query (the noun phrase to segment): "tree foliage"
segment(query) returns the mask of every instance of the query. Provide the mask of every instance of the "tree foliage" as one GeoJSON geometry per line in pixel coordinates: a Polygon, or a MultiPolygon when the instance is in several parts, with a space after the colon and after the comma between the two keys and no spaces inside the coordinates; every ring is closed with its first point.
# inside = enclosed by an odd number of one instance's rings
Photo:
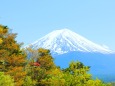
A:
{"type": "Polygon", "coordinates": [[[0,86],[14,86],[14,80],[10,77],[12,76],[6,75],[2,72],[0,72],[0,86]]]}
{"type": "Polygon", "coordinates": [[[50,53],[50,50],[45,49],[41,48],[39,50],[38,48],[39,58],[38,57],[37,62],[39,62],[41,66],[41,68],[48,70],[52,69],[56,67],[53,61],[53,58],[50,53]]]}
{"type": "Polygon", "coordinates": [[[31,56],[35,58],[32,59],[35,59],[30,61],[38,62],[40,65],[39,67],[33,66],[30,65],[28,68],[29,69],[29,73],[31,77],[32,80],[36,82],[34,85],[37,86],[110,86],[107,84],[105,84],[100,80],[99,79],[95,80],[92,79],[91,74],[88,73],[90,69],[90,67],[88,66],[86,66],[82,63],[78,61],[74,62],[74,61],[70,63],[69,67],[65,69],[61,69],[54,64],[53,60],[54,60],[50,53],[50,51],[46,49],[41,48],[39,49],[38,50],[38,54],[34,53],[33,54],[37,54],[36,55],[32,55],[32,51],[33,52],[36,52],[36,50],[29,49],[31,50],[31,56]]]}
{"type": "Polygon", "coordinates": [[[10,74],[8,75],[13,76],[14,80],[14,82],[15,82],[17,86],[21,86],[23,84],[23,80],[26,73],[24,72],[24,68],[26,60],[26,57],[22,52],[20,48],[21,45],[17,43],[15,39],[16,36],[17,35],[9,32],[9,28],[6,26],[4,26],[0,25],[0,38],[2,41],[0,45],[0,71],[4,72],[6,74],[10,74]]]}

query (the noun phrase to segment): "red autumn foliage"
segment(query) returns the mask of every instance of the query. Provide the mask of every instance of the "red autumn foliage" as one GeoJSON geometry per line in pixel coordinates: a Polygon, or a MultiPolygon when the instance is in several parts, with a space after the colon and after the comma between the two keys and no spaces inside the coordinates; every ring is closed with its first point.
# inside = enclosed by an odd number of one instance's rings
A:
{"type": "Polygon", "coordinates": [[[41,65],[37,62],[33,62],[35,63],[30,63],[31,66],[39,66],[41,65]]]}

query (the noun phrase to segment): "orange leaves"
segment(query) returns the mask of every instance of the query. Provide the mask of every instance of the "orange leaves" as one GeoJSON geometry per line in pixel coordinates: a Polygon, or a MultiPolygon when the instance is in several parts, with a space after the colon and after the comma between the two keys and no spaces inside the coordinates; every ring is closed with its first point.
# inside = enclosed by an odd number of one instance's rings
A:
{"type": "Polygon", "coordinates": [[[5,72],[5,73],[10,75],[10,76],[14,77],[14,81],[16,82],[16,86],[20,86],[24,83],[22,83],[26,74],[26,72],[24,72],[24,69],[26,61],[25,57],[26,55],[21,53],[23,52],[20,50],[20,44],[17,43],[15,39],[16,35],[17,34],[10,33],[8,32],[8,28],[5,26],[0,25],[0,39],[2,39],[2,44],[0,44],[0,63],[2,60],[2,64],[0,64],[1,69],[2,67],[1,71],[5,72]]]}
{"type": "Polygon", "coordinates": [[[16,55],[14,54],[10,56],[9,59],[11,61],[8,61],[12,63],[10,64],[15,64],[19,66],[21,66],[21,64],[26,62],[24,58],[26,58],[22,55],[16,55]]]}
{"type": "Polygon", "coordinates": [[[16,86],[21,86],[23,83],[24,77],[26,76],[26,72],[23,71],[23,67],[13,67],[12,69],[7,72],[7,74],[8,74],[12,76],[13,76],[14,80],[16,84],[16,86]]]}
{"type": "Polygon", "coordinates": [[[0,34],[4,34],[8,32],[8,28],[5,26],[0,25],[0,34]]]}
{"type": "Polygon", "coordinates": [[[55,64],[54,64],[52,56],[50,55],[50,51],[46,49],[41,48],[37,50],[39,51],[37,52],[41,55],[40,56],[37,61],[39,62],[41,67],[46,69],[47,70],[48,70],[55,67],[55,64]]]}

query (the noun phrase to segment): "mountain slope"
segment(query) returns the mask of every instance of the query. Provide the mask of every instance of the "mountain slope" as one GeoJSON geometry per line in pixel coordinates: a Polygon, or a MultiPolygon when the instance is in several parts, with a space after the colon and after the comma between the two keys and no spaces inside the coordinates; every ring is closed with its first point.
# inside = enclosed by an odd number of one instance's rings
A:
{"type": "Polygon", "coordinates": [[[43,48],[45,48],[51,50],[51,53],[56,54],[54,53],[61,54],[62,54],[72,51],[88,52],[97,52],[107,54],[111,53],[113,52],[109,49],[94,43],[83,37],[79,35],[74,32],[71,31],[67,29],[64,29],[60,30],[56,30],[43,37],[39,39],[33,43],[25,47],[30,47],[34,49],[43,48]]]}

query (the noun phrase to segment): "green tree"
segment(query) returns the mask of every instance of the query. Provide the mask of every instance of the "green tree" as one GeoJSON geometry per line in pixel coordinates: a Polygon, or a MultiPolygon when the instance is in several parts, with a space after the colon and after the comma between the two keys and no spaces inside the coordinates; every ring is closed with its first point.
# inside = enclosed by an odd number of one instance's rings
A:
{"type": "Polygon", "coordinates": [[[14,80],[10,77],[12,76],[6,75],[2,72],[0,72],[0,86],[14,86],[14,80]]]}
{"type": "Polygon", "coordinates": [[[92,79],[91,74],[88,73],[88,72],[90,68],[89,66],[86,66],[82,63],[78,61],[76,62],[71,62],[68,68],[64,69],[63,70],[64,74],[64,78],[66,82],[65,86],[111,86],[111,84],[106,84],[104,83],[100,80],[99,79],[95,80],[92,79]]]}
{"type": "Polygon", "coordinates": [[[87,73],[89,71],[89,67],[88,66],[84,66],[83,63],[76,61],[78,62],[71,62],[69,66],[70,67],[63,70],[65,74],[65,77],[64,77],[67,83],[68,82],[67,84],[66,82],[67,86],[73,86],[85,84],[87,81],[91,79],[91,75],[87,73]]]}
{"type": "Polygon", "coordinates": [[[101,81],[102,80],[97,79],[95,80],[88,80],[86,84],[86,86],[112,86],[112,85],[108,83],[106,84],[101,81]]]}
{"type": "Polygon", "coordinates": [[[23,86],[35,86],[36,85],[36,81],[32,80],[31,76],[26,76],[24,82],[23,86]]]}

